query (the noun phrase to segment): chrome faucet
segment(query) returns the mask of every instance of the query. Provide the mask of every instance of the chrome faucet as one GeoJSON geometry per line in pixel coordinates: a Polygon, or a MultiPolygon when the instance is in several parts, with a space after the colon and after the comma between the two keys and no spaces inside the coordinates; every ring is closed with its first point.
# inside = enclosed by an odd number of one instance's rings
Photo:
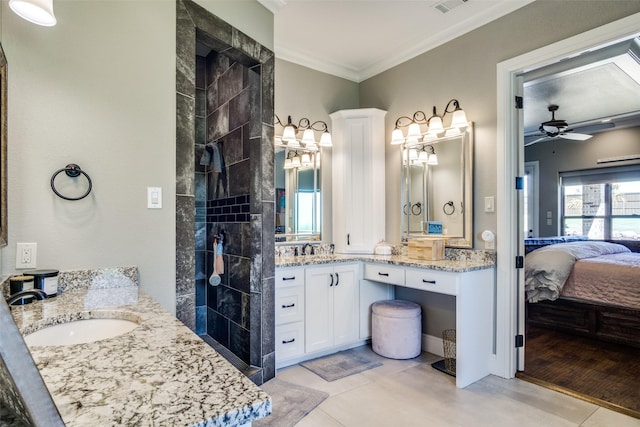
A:
{"type": "Polygon", "coordinates": [[[20,291],[10,296],[6,299],[7,305],[11,305],[15,303],[21,299],[25,297],[31,296],[35,297],[40,300],[44,300],[48,294],[39,289],[31,289],[27,290],[20,291]]]}

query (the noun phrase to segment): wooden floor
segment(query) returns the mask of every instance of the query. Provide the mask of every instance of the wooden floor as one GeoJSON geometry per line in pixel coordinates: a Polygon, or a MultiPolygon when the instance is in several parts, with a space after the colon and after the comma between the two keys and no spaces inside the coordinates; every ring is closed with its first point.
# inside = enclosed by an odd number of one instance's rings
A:
{"type": "Polygon", "coordinates": [[[572,395],[640,419],[640,349],[609,343],[604,343],[560,332],[534,327],[528,327],[525,348],[525,370],[516,375],[521,378],[572,395]]]}

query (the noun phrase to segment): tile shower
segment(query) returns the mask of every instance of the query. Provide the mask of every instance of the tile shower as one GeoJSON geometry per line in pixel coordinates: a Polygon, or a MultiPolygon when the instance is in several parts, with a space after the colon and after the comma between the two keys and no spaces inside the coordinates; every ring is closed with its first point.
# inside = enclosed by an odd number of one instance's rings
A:
{"type": "Polygon", "coordinates": [[[274,232],[273,142],[273,53],[191,1],[177,1],[177,51],[176,240],[176,316],[198,334],[212,338],[253,369],[251,379],[259,384],[275,376],[273,309],[274,277],[274,232]],[[213,271],[213,238],[220,234],[224,236],[224,271],[219,287],[208,286],[208,279],[213,271]]]}

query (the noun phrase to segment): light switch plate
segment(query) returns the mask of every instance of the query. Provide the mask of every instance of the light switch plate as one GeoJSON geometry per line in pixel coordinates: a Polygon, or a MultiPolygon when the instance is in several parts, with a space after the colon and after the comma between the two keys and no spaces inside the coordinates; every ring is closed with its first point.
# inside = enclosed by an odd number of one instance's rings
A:
{"type": "Polygon", "coordinates": [[[147,187],[147,200],[149,209],[158,209],[162,208],[162,187],[147,187]]]}
{"type": "Polygon", "coordinates": [[[484,204],[485,208],[484,209],[486,213],[491,213],[495,211],[495,200],[493,196],[489,196],[484,198],[484,204]]]}

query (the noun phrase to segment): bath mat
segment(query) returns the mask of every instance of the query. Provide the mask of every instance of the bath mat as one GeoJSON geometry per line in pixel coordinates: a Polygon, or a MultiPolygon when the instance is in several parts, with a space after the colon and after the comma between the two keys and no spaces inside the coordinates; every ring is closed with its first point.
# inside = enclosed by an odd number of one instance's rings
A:
{"type": "Polygon", "coordinates": [[[302,386],[280,380],[276,377],[263,384],[261,388],[271,396],[273,409],[272,414],[262,419],[256,420],[251,424],[255,427],[291,427],[295,425],[317,406],[325,400],[329,395],[326,393],[302,386]]]}
{"type": "Polygon", "coordinates": [[[379,357],[369,349],[357,348],[343,351],[327,356],[301,363],[299,364],[308,369],[326,380],[330,382],[383,365],[379,360],[379,357]]]}

